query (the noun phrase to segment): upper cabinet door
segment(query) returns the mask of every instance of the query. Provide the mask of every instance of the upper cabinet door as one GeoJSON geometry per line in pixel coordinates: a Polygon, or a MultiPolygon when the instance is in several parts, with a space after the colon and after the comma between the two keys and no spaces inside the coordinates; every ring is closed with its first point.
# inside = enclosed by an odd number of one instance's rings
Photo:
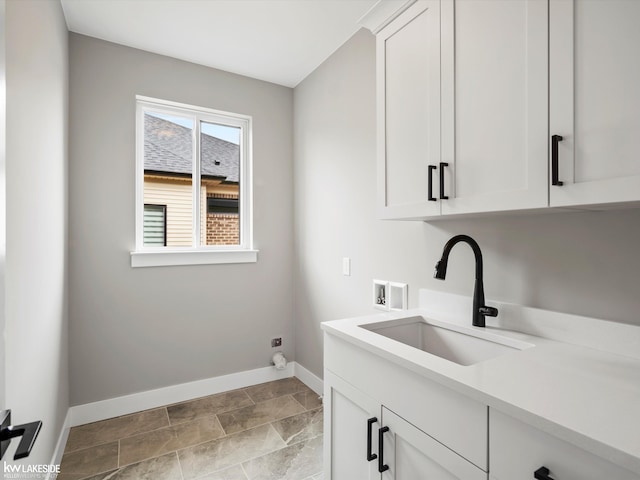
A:
{"type": "Polygon", "coordinates": [[[556,141],[557,149],[558,181],[563,184],[550,187],[550,206],[613,204],[640,200],[640,56],[637,49],[640,44],[640,1],[624,0],[550,0],[550,134],[562,137],[556,141]]]}
{"type": "Polygon", "coordinates": [[[442,0],[442,161],[449,165],[445,168],[445,195],[450,198],[442,202],[442,215],[539,208],[548,206],[547,159],[548,125],[548,4],[546,0],[507,1],[503,0],[442,0]]]}
{"type": "Polygon", "coordinates": [[[377,34],[378,177],[379,213],[380,218],[416,218],[440,215],[440,202],[438,198],[438,171],[440,159],[440,0],[419,0],[377,34]],[[429,180],[432,176],[432,197],[437,200],[429,200],[429,180]]]}

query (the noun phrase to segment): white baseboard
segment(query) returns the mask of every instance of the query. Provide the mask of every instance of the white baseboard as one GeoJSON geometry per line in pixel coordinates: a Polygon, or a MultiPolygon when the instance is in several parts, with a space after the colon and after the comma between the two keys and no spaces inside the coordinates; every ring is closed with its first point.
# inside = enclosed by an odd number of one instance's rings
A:
{"type": "Polygon", "coordinates": [[[76,426],[129,414],[201,397],[293,376],[294,372],[294,362],[290,362],[284,370],[277,370],[273,367],[265,367],[177,385],[162,388],[71,407],[71,426],[76,426]]]}
{"type": "Polygon", "coordinates": [[[192,399],[289,377],[296,376],[321,396],[323,389],[323,381],[305,368],[295,362],[289,362],[284,370],[277,370],[273,367],[266,367],[177,385],[81,405],[70,407],[67,422],[71,427],[159,407],[192,399]]]}
{"type": "Polygon", "coordinates": [[[294,375],[313,390],[319,395],[322,396],[323,394],[323,380],[321,379],[304,367],[296,362],[292,362],[294,365],[294,375]]]}

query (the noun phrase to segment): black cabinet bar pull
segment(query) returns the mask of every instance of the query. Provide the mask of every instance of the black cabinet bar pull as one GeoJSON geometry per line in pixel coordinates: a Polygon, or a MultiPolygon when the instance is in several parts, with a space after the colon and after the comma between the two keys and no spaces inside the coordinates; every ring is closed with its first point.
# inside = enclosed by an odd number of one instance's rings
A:
{"type": "Polygon", "coordinates": [[[371,461],[377,459],[377,454],[371,453],[372,447],[372,425],[378,421],[376,417],[372,417],[367,420],[367,461],[371,461]]]}
{"type": "Polygon", "coordinates": [[[444,194],[444,167],[448,167],[449,165],[448,163],[444,162],[440,162],[439,183],[440,190],[439,194],[439,198],[445,200],[450,198],[444,194]]]}
{"type": "Polygon", "coordinates": [[[21,425],[11,426],[11,410],[0,411],[0,460],[4,456],[12,439],[18,437],[22,437],[16,450],[14,456],[14,460],[17,460],[28,457],[33,447],[42,426],[42,421],[37,421],[21,425]]]}
{"type": "Polygon", "coordinates": [[[559,159],[558,148],[558,143],[563,140],[563,137],[559,135],[552,135],[552,147],[551,158],[552,180],[552,186],[562,186],[563,182],[558,180],[558,163],[559,159]]]}
{"type": "Polygon", "coordinates": [[[389,470],[389,466],[384,464],[383,455],[383,434],[389,431],[389,427],[386,426],[379,429],[379,433],[378,438],[379,442],[379,446],[378,453],[379,451],[378,464],[378,468],[379,474],[389,470]]]}
{"type": "Polygon", "coordinates": [[[11,435],[20,436],[22,437],[14,454],[14,460],[25,458],[29,456],[42,426],[42,420],[11,427],[11,435]]]}
{"type": "Polygon", "coordinates": [[[549,469],[543,466],[534,472],[534,478],[538,480],[554,480],[550,475],[549,477],[550,472],[549,469]]]}
{"type": "Polygon", "coordinates": [[[433,172],[437,167],[434,165],[428,165],[428,201],[437,201],[437,200],[433,195],[433,172]]]}

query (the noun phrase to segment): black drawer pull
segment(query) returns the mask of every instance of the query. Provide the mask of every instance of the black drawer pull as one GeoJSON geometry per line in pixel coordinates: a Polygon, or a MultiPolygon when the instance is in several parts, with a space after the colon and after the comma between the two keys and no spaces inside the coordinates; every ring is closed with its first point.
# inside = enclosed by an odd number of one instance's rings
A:
{"type": "Polygon", "coordinates": [[[372,417],[367,420],[367,461],[371,461],[377,459],[377,454],[371,453],[372,447],[372,425],[377,422],[377,417],[372,417]]]}
{"type": "Polygon", "coordinates": [[[438,168],[434,165],[428,165],[428,201],[437,201],[437,200],[433,195],[433,170],[437,169],[438,168]]]}
{"type": "Polygon", "coordinates": [[[550,472],[549,469],[543,466],[534,472],[534,478],[538,480],[554,480],[550,475],[549,477],[550,472]]]}
{"type": "Polygon", "coordinates": [[[559,160],[558,147],[558,143],[563,140],[563,137],[559,135],[552,135],[551,139],[552,141],[551,163],[552,173],[552,186],[562,186],[564,182],[559,181],[558,164],[559,160]]]}
{"type": "Polygon", "coordinates": [[[386,426],[379,429],[379,434],[378,438],[379,442],[379,447],[378,468],[379,474],[389,470],[389,466],[384,464],[383,455],[383,434],[389,431],[389,427],[386,426]]]}
{"type": "Polygon", "coordinates": [[[440,162],[439,183],[440,190],[439,194],[439,198],[445,200],[450,198],[444,194],[444,167],[448,167],[449,165],[448,163],[444,162],[440,162]]]}

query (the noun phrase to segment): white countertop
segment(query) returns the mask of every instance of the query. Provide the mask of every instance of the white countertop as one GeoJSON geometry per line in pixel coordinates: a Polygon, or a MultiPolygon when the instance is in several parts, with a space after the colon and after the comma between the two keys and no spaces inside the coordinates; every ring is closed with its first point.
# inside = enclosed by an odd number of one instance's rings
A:
{"type": "Polygon", "coordinates": [[[322,323],[325,333],[334,335],[503,412],[640,475],[640,327],[492,302],[486,303],[501,309],[497,320],[487,318],[487,328],[472,327],[470,319],[471,303],[469,298],[444,293],[421,290],[420,309],[391,312],[322,323]],[[421,316],[428,322],[438,325],[444,322],[467,328],[461,317],[468,320],[468,330],[481,337],[496,335],[536,345],[531,348],[507,354],[472,365],[463,366],[393,340],[358,326],[411,316],[421,316]]]}

